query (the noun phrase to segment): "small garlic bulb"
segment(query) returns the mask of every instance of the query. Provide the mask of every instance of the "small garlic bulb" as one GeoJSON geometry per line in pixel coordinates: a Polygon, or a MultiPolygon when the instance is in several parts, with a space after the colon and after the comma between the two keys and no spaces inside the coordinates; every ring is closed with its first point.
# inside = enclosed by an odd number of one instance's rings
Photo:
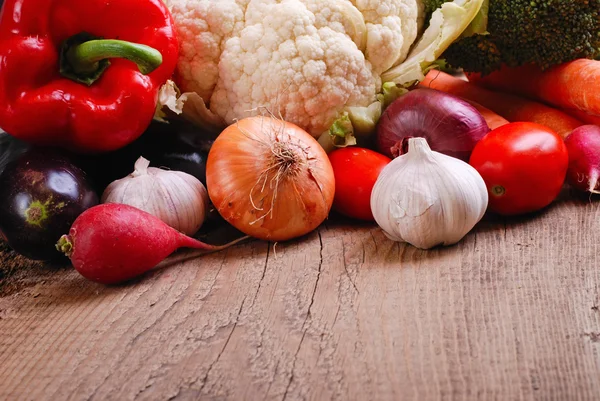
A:
{"type": "Polygon", "coordinates": [[[383,169],[373,189],[371,197],[371,208],[376,221],[390,239],[401,242],[405,242],[422,249],[428,249],[440,245],[450,245],[459,242],[484,216],[488,203],[488,193],[483,179],[475,169],[463,161],[431,150],[425,138],[409,138],[408,143],[408,152],[394,160],[383,169]]]}
{"type": "Polygon", "coordinates": [[[101,199],[102,203],[118,203],[132,206],[154,215],[173,228],[187,235],[194,236],[203,223],[207,213],[209,202],[208,192],[202,183],[196,178],[189,174],[182,172],[165,170],[148,166],[150,162],[141,156],[136,162],[134,172],[122,179],[116,180],[106,188],[101,199]]]}

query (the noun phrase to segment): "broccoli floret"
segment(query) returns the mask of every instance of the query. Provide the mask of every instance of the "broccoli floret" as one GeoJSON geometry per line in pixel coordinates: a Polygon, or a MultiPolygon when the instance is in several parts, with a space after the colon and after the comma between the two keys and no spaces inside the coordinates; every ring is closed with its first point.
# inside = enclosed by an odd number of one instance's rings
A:
{"type": "MultiPolygon", "coordinates": [[[[489,0],[487,34],[475,35],[460,39],[448,48],[443,56],[450,66],[462,68],[470,72],[488,73],[499,68],[502,63],[512,66],[534,63],[545,69],[554,65],[580,58],[597,58],[600,54],[600,0],[489,0]]],[[[429,14],[442,4],[444,0],[425,0],[425,9],[429,14]]]]}

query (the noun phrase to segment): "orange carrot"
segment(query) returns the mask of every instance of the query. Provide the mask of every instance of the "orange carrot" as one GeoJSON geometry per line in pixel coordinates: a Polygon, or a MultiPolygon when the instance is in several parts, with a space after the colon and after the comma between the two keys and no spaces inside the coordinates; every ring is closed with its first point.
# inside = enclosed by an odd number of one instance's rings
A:
{"type": "Polygon", "coordinates": [[[478,103],[503,117],[511,122],[534,122],[549,127],[564,138],[573,130],[584,123],[561,111],[546,105],[517,96],[509,94],[491,91],[474,84],[452,76],[441,71],[431,70],[420,84],[422,86],[440,90],[478,103]]]}
{"type": "Polygon", "coordinates": [[[462,99],[469,103],[479,111],[484,118],[490,129],[494,129],[509,123],[510,122],[503,117],[489,109],[474,101],[467,99],[462,99]]]}
{"type": "Polygon", "coordinates": [[[600,126],[600,115],[593,115],[580,110],[568,109],[563,110],[568,114],[577,119],[587,124],[597,125],[600,126]]]}
{"type": "Polygon", "coordinates": [[[595,115],[600,115],[600,92],[598,88],[600,84],[600,60],[579,59],[562,64],[543,71],[538,67],[530,65],[513,68],[505,67],[484,77],[476,74],[469,74],[469,80],[487,88],[525,96],[559,108],[580,110],[595,115]]]}

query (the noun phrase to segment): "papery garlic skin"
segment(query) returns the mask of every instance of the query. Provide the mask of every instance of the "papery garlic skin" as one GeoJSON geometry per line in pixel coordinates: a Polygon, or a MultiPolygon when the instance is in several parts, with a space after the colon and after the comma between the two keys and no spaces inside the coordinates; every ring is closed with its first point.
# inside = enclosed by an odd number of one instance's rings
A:
{"type": "Polygon", "coordinates": [[[418,248],[429,249],[438,245],[451,245],[460,241],[483,217],[488,205],[488,192],[484,181],[478,172],[468,164],[456,158],[432,151],[424,138],[409,138],[409,148],[407,153],[395,159],[383,169],[373,189],[371,197],[371,207],[375,220],[389,238],[395,241],[408,243],[418,248]]]}
{"type": "Polygon", "coordinates": [[[140,156],[135,165],[135,171],[126,177],[115,181],[106,188],[101,199],[101,203],[116,203],[130,205],[154,215],[173,228],[189,236],[196,234],[205,220],[207,214],[209,202],[208,192],[204,186],[198,179],[187,173],[160,169],[149,166],[149,161],[140,156]]]}

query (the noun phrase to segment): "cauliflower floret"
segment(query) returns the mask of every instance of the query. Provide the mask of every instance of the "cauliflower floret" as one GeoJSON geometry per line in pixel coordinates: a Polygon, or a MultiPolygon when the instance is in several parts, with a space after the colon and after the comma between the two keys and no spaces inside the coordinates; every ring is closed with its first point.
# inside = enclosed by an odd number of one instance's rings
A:
{"type": "MultiPolygon", "coordinates": [[[[208,106],[211,112],[227,124],[256,112],[257,108],[266,107],[272,112],[318,136],[324,132],[347,110],[372,108],[378,101],[378,95],[382,90],[382,76],[395,69],[405,74],[403,69],[397,69],[407,57],[411,57],[415,65],[421,65],[420,56],[410,53],[423,25],[423,11],[422,0],[164,0],[173,15],[181,44],[177,75],[180,87],[184,92],[196,92],[208,106]]],[[[454,0],[466,4],[481,4],[482,0],[454,0]]]]}
{"type": "Polygon", "coordinates": [[[246,5],[251,0],[218,0],[214,1],[202,0],[168,0],[164,2],[171,8],[172,15],[176,20],[176,24],[180,45],[180,53],[177,73],[186,91],[197,92],[204,100],[209,101],[219,76],[218,65],[226,40],[239,33],[244,28],[244,17],[246,5]]]}
{"type": "Polygon", "coordinates": [[[374,70],[380,74],[392,67],[404,61],[424,21],[419,17],[423,12],[423,5],[420,0],[352,0],[352,2],[363,15],[366,22],[368,36],[366,52],[366,57],[373,65],[374,70]]]}
{"type": "Polygon", "coordinates": [[[375,100],[380,81],[363,54],[346,34],[336,30],[335,26],[321,26],[317,21],[319,14],[335,14],[340,12],[330,3],[317,14],[310,11],[306,5],[297,0],[285,0],[280,3],[251,2],[247,10],[246,27],[240,32],[240,36],[232,37],[227,41],[219,63],[219,79],[210,101],[211,110],[228,122],[246,115],[250,109],[265,106],[275,113],[281,113],[283,118],[302,127],[316,136],[327,129],[346,105],[366,106],[375,100]]]}
{"type": "Polygon", "coordinates": [[[417,36],[417,0],[211,0],[166,0],[176,22],[181,45],[178,75],[181,89],[198,93],[209,106],[211,111],[228,123],[249,115],[249,110],[264,106],[291,122],[299,125],[316,136],[326,130],[346,106],[367,106],[375,101],[375,96],[381,89],[380,74],[406,57],[409,48],[417,36]]]}

